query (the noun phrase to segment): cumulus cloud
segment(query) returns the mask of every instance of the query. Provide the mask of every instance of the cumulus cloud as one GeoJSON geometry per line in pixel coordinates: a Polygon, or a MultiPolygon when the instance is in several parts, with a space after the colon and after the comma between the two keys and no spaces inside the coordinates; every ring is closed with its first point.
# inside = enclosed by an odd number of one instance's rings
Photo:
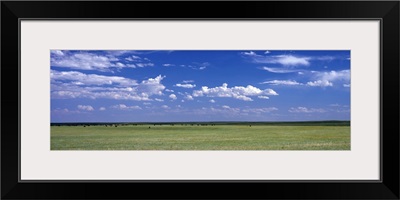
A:
{"type": "Polygon", "coordinates": [[[160,75],[154,78],[150,78],[139,83],[135,80],[116,76],[107,76],[92,74],[86,74],[79,72],[72,71],[68,72],[62,72],[51,70],[51,97],[57,99],[80,98],[86,98],[95,99],[100,98],[124,100],[147,101],[152,100],[148,97],[155,95],[162,95],[165,87],[161,82],[165,76],[160,75]]]}
{"type": "Polygon", "coordinates": [[[330,71],[320,72],[316,71],[312,71],[312,78],[316,81],[311,81],[306,84],[309,86],[317,86],[324,87],[333,86],[335,82],[338,83],[342,83],[344,87],[346,87],[345,85],[349,84],[350,80],[350,70],[332,71],[334,70],[330,71]]]}
{"type": "Polygon", "coordinates": [[[192,96],[188,94],[188,95],[185,96],[185,99],[190,100],[194,100],[193,96],[192,96]]]}
{"type": "Polygon", "coordinates": [[[193,83],[195,81],[193,80],[183,80],[182,83],[193,83]]]}
{"type": "Polygon", "coordinates": [[[150,66],[151,67],[155,65],[152,63],[136,63],[136,66],[141,68],[145,67],[149,67],[150,66]]]}
{"type": "Polygon", "coordinates": [[[165,86],[160,82],[166,77],[164,76],[160,75],[154,78],[150,78],[147,80],[143,80],[137,87],[137,89],[138,93],[143,95],[144,96],[158,95],[162,95],[163,94],[162,92],[165,88],[165,86]]]}
{"type": "Polygon", "coordinates": [[[251,51],[249,52],[244,52],[240,53],[243,55],[250,56],[256,56],[257,54],[255,52],[251,51]]]}
{"type": "Polygon", "coordinates": [[[154,100],[159,102],[163,102],[164,100],[163,99],[155,98],[154,100]]]}
{"type": "Polygon", "coordinates": [[[163,64],[162,66],[167,67],[176,66],[173,64],[165,63],[167,64],[163,64]]]}
{"type": "Polygon", "coordinates": [[[340,80],[345,81],[349,81],[350,79],[350,70],[340,70],[342,71],[337,71],[321,72],[317,72],[315,75],[316,77],[321,79],[322,80],[333,81],[340,80]]]}
{"type": "Polygon", "coordinates": [[[115,105],[111,106],[111,108],[119,110],[138,110],[143,109],[139,106],[128,106],[124,104],[117,104],[119,105],[115,105]]]}
{"type": "Polygon", "coordinates": [[[166,89],[164,90],[167,92],[174,92],[174,90],[166,89]]]}
{"type": "Polygon", "coordinates": [[[291,85],[289,86],[298,85],[302,85],[302,84],[296,81],[290,80],[274,80],[270,81],[262,82],[261,84],[279,85],[291,85]]]}
{"type": "Polygon", "coordinates": [[[114,69],[129,68],[145,67],[154,66],[149,59],[140,57],[135,55],[119,59],[121,58],[118,57],[130,52],[128,51],[69,51],[53,50],[51,53],[51,66],[82,70],[95,70],[105,72],[114,71],[114,69]],[[125,62],[129,63],[122,63],[121,59],[125,62]]]}
{"type": "Polygon", "coordinates": [[[224,83],[222,86],[211,88],[204,86],[200,89],[202,90],[197,90],[193,91],[193,96],[196,97],[202,96],[213,97],[228,97],[237,99],[245,101],[252,101],[252,99],[248,96],[256,96],[275,95],[279,95],[274,91],[275,90],[269,89],[262,90],[258,88],[251,85],[245,86],[247,87],[240,86],[236,86],[229,88],[227,83],[224,83]]]}
{"type": "Polygon", "coordinates": [[[267,113],[278,110],[278,108],[274,107],[269,107],[267,108],[254,108],[242,109],[242,112],[249,113],[267,113]]]}
{"type": "Polygon", "coordinates": [[[109,71],[113,68],[119,68],[126,67],[121,63],[116,61],[119,61],[119,59],[112,56],[91,53],[83,51],[83,52],[56,51],[55,51],[52,55],[57,55],[55,56],[51,56],[51,66],[69,68],[83,70],[90,70],[109,71]]]}
{"type": "Polygon", "coordinates": [[[279,55],[277,56],[271,56],[271,58],[268,58],[264,60],[260,60],[260,62],[271,63],[275,64],[278,63],[287,66],[303,65],[307,66],[311,63],[309,63],[310,58],[308,57],[300,57],[289,55],[279,55]]]}
{"type": "Polygon", "coordinates": [[[59,50],[51,50],[51,54],[54,54],[58,56],[63,56],[64,55],[63,51],[59,50]]]}
{"type": "Polygon", "coordinates": [[[316,80],[318,81],[313,81],[307,82],[307,86],[318,87],[326,87],[333,86],[333,83],[329,81],[325,80],[316,80]]]}
{"type": "Polygon", "coordinates": [[[164,109],[170,109],[170,107],[166,105],[165,105],[160,106],[164,109]]]}
{"type": "Polygon", "coordinates": [[[217,102],[213,99],[212,98],[209,102],[213,103],[217,102]]]}
{"type": "Polygon", "coordinates": [[[91,106],[89,105],[78,105],[77,108],[81,110],[88,111],[92,111],[95,109],[91,106]]]}
{"type": "MultiPolygon", "coordinates": [[[[294,80],[276,80],[268,81],[260,83],[260,84],[281,85],[294,86],[303,85],[313,87],[330,87],[334,86],[335,83],[341,83],[344,87],[348,87],[350,86],[349,81],[350,83],[350,70],[342,70],[340,71],[310,71],[306,74],[311,80],[306,83],[301,83],[294,80]]],[[[304,72],[297,72],[301,75],[304,75],[304,72]]],[[[291,70],[287,71],[284,71],[287,69],[283,69],[282,73],[284,72],[288,72],[291,70]]],[[[264,69],[266,68],[265,66],[264,69]]]]}
{"type": "Polygon", "coordinates": [[[226,105],[224,105],[220,107],[212,107],[206,108],[208,107],[203,107],[199,109],[194,110],[194,114],[206,115],[213,114],[235,115],[237,116],[240,115],[247,115],[252,114],[259,115],[272,112],[278,110],[278,108],[274,107],[253,108],[242,108],[234,107],[226,105]]]}
{"type": "Polygon", "coordinates": [[[174,85],[176,87],[189,88],[193,88],[197,86],[194,84],[188,84],[190,83],[182,84],[179,83],[174,85]]]}
{"type": "Polygon", "coordinates": [[[170,94],[169,97],[170,98],[173,100],[176,100],[177,98],[178,97],[174,94],[170,94]]]}
{"type": "Polygon", "coordinates": [[[140,61],[143,59],[141,57],[134,55],[133,55],[129,57],[124,58],[126,59],[125,60],[133,62],[131,61],[140,61]]]}
{"type": "Polygon", "coordinates": [[[267,96],[258,96],[258,98],[263,99],[269,99],[269,97],[267,96]]]}
{"type": "Polygon", "coordinates": [[[325,110],[320,108],[314,108],[298,107],[293,107],[288,110],[288,111],[294,113],[321,113],[325,112],[325,110]]]}
{"type": "Polygon", "coordinates": [[[104,107],[100,107],[99,110],[101,111],[105,111],[107,109],[104,107]]]}
{"type": "Polygon", "coordinates": [[[50,77],[52,82],[57,81],[69,81],[73,84],[78,85],[111,85],[116,84],[124,86],[133,86],[138,85],[136,81],[131,79],[117,76],[108,76],[93,74],[87,74],[75,71],[66,71],[60,72],[62,71],[51,70],[50,73],[50,77]]]}
{"type": "Polygon", "coordinates": [[[70,110],[66,108],[62,109],[61,108],[57,108],[51,111],[53,115],[54,114],[63,114],[61,115],[68,114],[81,114],[82,112],[78,110],[70,110]]]}

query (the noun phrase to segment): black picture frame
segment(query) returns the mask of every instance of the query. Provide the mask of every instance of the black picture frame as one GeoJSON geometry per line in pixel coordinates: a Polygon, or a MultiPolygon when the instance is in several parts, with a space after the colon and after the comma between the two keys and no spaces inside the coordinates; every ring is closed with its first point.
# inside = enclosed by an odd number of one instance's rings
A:
{"type": "Polygon", "coordinates": [[[113,2],[109,1],[1,1],[1,8],[1,112],[1,199],[203,199],[207,198],[220,199],[303,199],[399,199],[399,61],[399,1],[272,1],[254,1],[250,2],[238,1],[192,1],[117,1],[113,2]],[[149,19],[155,18],[184,19],[332,19],[340,20],[355,19],[377,19],[381,20],[381,146],[381,181],[333,182],[303,181],[292,182],[284,181],[162,181],[124,182],[69,181],[57,182],[19,182],[19,117],[20,109],[19,72],[19,23],[21,18],[28,19],[149,19]]]}

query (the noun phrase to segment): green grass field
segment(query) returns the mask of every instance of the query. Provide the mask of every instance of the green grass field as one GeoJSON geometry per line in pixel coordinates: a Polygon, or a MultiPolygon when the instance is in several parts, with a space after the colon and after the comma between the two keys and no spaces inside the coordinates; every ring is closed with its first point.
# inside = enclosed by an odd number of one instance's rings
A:
{"type": "Polygon", "coordinates": [[[334,125],[277,125],[253,124],[252,126],[244,124],[220,125],[209,126],[185,125],[155,125],[144,124],[140,125],[129,125],[106,127],[104,125],[94,126],[51,126],[51,150],[350,150],[350,126],[334,125]]]}

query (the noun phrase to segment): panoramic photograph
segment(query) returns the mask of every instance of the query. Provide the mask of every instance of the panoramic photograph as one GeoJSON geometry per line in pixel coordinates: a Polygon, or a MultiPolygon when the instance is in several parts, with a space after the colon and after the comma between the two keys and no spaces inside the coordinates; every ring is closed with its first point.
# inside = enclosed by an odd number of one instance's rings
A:
{"type": "Polygon", "coordinates": [[[351,150],[350,115],[350,91],[351,85],[350,74],[351,50],[247,50],[50,50],[50,116],[50,146],[51,150],[224,150],[351,150]]]}

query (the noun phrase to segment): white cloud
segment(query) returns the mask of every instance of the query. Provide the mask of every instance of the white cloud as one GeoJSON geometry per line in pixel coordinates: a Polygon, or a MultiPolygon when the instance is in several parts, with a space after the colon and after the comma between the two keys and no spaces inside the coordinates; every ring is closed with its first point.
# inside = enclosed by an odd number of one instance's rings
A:
{"type": "Polygon", "coordinates": [[[311,108],[301,107],[297,107],[295,108],[293,107],[291,108],[287,111],[294,113],[321,113],[325,112],[325,110],[323,109],[317,108],[319,109],[315,108],[311,108]]]}
{"type": "Polygon", "coordinates": [[[62,72],[54,70],[50,70],[50,77],[52,82],[57,81],[71,81],[72,84],[81,85],[110,85],[117,84],[125,86],[133,86],[138,85],[136,81],[131,79],[117,76],[108,76],[93,74],[85,74],[80,72],[74,71],[66,71],[62,72]]]}
{"type": "Polygon", "coordinates": [[[194,100],[192,96],[191,95],[187,95],[186,94],[185,99],[190,100],[194,100]]]}
{"type": "Polygon", "coordinates": [[[141,57],[134,55],[132,55],[131,58],[135,60],[140,60],[141,58],[141,57]]]}
{"type": "Polygon", "coordinates": [[[165,67],[176,66],[174,64],[170,64],[166,63],[166,64],[161,65],[165,67]]]}
{"type": "Polygon", "coordinates": [[[141,57],[134,55],[127,57],[124,59],[131,62],[142,62],[143,60],[147,61],[151,61],[150,60],[146,58],[144,59],[141,58],[141,57]]]}
{"type": "MultiPolygon", "coordinates": [[[[281,85],[292,85],[290,86],[299,85],[304,85],[314,87],[330,87],[334,85],[334,82],[341,82],[343,83],[343,87],[348,87],[351,85],[347,83],[350,81],[350,70],[343,70],[339,71],[331,71],[327,72],[311,71],[310,72],[311,79],[315,79],[304,84],[293,80],[278,80],[268,81],[260,83],[260,84],[281,85]]],[[[289,71],[284,71],[287,69],[283,69],[283,71],[279,71],[279,73],[287,72],[289,71]]],[[[297,72],[300,74],[305,74],[302,72],[297,72]]],[[[269,68],[265,67],[263,68],[266,69],[270,70],[269,68]]]]}
{"type": "Polygon", "coordinates": [[[163,99],[155,98],[154,100],[159,102],[163,102],[164,100],[163,99]]]}
{"type": "Polygon", "coordinates": [[[298,85],[302,85],[302,84],[296,81],[290,80],[274,80],[270,81],[262,82],[261,84],[279,85],[291,85],[289,86],[298,85]]]}
{"type": "Polygon", "coordinates": [[[146,67],[151,67],[155,65],[152,63],[136,63],[136,66],[141,68],[146,67]]]}
{"type": "Polygon", "coordinates": [[[213,99],[212,98],[209,102],[213,103],[217,102],[213,99]]]}
{"type": "Polygon", "coordinates": [[[162,95],[165,87],[161,82],[164,77],[160,75],[155,78],[150,78],[139,83],[134,80],[122,77],[97,75],[93,74],[86,74],[78,72],[59,72],[51,69],[51,97],[57,99],[80,98],[86,98],[95,99],[100,98],[124,100],[146,101],[150,101],[150,96],[155,95],[162,95]]]}
{"type": "Polygon", "coordinates": [[[166,105],[165,105],[160,106],[164,109],[169,109],[170,107],[166,105]]]}
{"type": "Polygon", "coordinates": [[[129,51],[62,51],[56,50],[52,51],[51,62],[51,66],[62,67],[74,69],[85,70],[96,70],[106,72],[110,71],[114,71],[114,69],[129,68],[145,67],[154,66],[154,64],[150,62],[150,60],[146,58],[144,59],[134,55],[129,57],[125,57],[123,60],[131,62],[126,64],[121,62],[119,58],[115,56],[120,56],[124,54],[129,53],[129,51]]]}
{"type": "Polygon", "coordinates": [[[143,109],[139,106],[127,106],[124,104],[117,104],[119,105],[115,105],[111,106],[111,108],[119,110],[138,110],[143,109]]]}
{"type": "Polygon", "coordinates": [[[62,54],[58,53],[57,56],[51,56],[51,66],[70,68],[74,69],[89,70],[110,71],[110,68],[120,68],[125,67],[120,64],[117,64],[118,59],[114,57],[105,55],[98,55],[93,53],[85,52],[81,52],[71,53],[67,51],[63,51],[62,54]]]}
{"type": "Polygon", "coordinates": [[[162,92],[165,88],[165,86],[160,82],[166,77],[164,76],[160,75],[154,78],[149,78],[148,80],[144,80],[138,85],[137,89],[138,93],[143,95],[144,96],[158,95],[162,95],[163,94],[162,92]]]}
{"type": "Polygon", "coordinates": [[[166,89],[164,90],[167,92],[174,92],[174,90],[166,89]]]}
{"type": "Polygon", "coordinates": [[[270,51],[266,51],[265,50],[264,55],[259,55],[254,52],[250,51],[251,52],[242,52],[241,54],[249,58],[252,62],[256,63],[273,64],[279,64],[287,67],[292,66],[308,66],[310,65],[310,61],[314,60],[325,61],[331,61],[337,58],[330,56],[315,56],[309,57],[297,55],[290,55],[285,54],[279,55],[265,55],[270,53],[270,51]]]}
{"type": "Polygon", "coordinates": [[[99,110],[101,111],[105,111],[107,109],[104,107],[100,107],[99,110]]]}
{"type": "Polygon", "coordinates": [[[193,83],[195,81],[193,80],[183,80],[182,83],[193,83]]]}
{"type": "Polygon", "coordinates": [[[309,57],[306,57],[290,55],[276,55],[272,56],[264,55],[266,56],[256,54],[255,52],[251,51],[249,52],[242,52],[242,55],[244,55],[248,57],[255,63],[274,64],[280,64],[284,66],[306,66],[311,65],[309,61],[313,58],[309,57]]]}
{"type": "Polygon", "coordinates": [[[63,56],[64,55],[63,51],[59,50],[51,50],[51,53],[59,56],[63,56]]]}
{"type": "Polygon", "coordinates": [[[274,107],[269,107],[267,108],[255,108],[243,109],[242,112],[257,113],[267,113],[278,110],[278,108],[274,107]]]}
{"type": "Polygon", "coordinates": [[[144,102],[143,105],[150,105],[152,104],[148,102],[144,102]]]}
{"type": "Polygon", "coordinates": [[[299,75],[303,75],[305,73],[302,72],[298,72],[299,75]]]}
{"type": "Polygon", "coordinates": [[[258,98],[263,99],[269,99],[269,97],[267,96],[258,96],[258,98]]]}
{"type": "Polygon", "coordinates": [[[323,79],[321,80],[334,81],[338,80],[349,81],[350,79],[350,70],[342,70],[340,71],[321,72],[317,72],[316,77],[323,79]]]}
{"type": "Polygon", "coordinates": [[[108,50],[110,51],[105,51],[109,54],[115,56],[121,56],[128,53],[132,53],[134,51],[124,50],[108,50]]]}
{"type": "Polygon", "coordinates": [[[267,67],[263,67],[260,69],[273,73],[293,73],[295,72],[302,73],[298,71],[300,70],[291,69],[283,68],[275,68],[267,67]]]}
{"type": "Polygon", "coordinates": [[[281,55],[277,56],[273,56],[273,59],[269,60],[267,58],[266,63],[278,63],[287,66],[303,65],[307,66],[311,63],[309,63],[310,58],[308,57],[298,57],[290,55],[281,55]]]}
{"type": "Polygon", "coordinates": [[[307,86],[318,87],[324,87],[333,86],[333,83],[326,80],[316,80],[318,81],[313,81],[307,82],[307,86]]]}
{"type": "Polygon", "coordinates": [[[62,109],[61,108],[57,108],[51,111],[53,112],[51,113],[56,114],[79,114],[83,113],[78,110],[72,110],[72,111],[66,108],[62,109]]]}
{"type": "Polygon", "coordinates": [[[242,100],[247,101],[252,101],[252,99],[248,96],[257,96],[274,95],[278,95],[274,90],[270,89],[268,89],[262,90],[256,87],[249,85],[245,87],[241,86],[237,86],[229,88],[227,83],[222,84],[224,85],[217,87],[213,88],[209,88],[206,86],[202,86],[201,90],[197,90],[193,91],[193,96],[196,97],[202,96],[215,97],[228,97],[242,100]]]}
{"type": "Polygon", "coordinates": [[[169,98],[173,99],[171,100],[176,100],[177,98],[178,97],[174,94],[170,94],[172,95],[169,95],[169,98]]]}
{"type": "Polygon", "coordinates": [[[255,52],[251,51],[249,52],[243,52],[241,53],[242,55],[253,56],[257,55],[255,52]]]}
{"type": "Polygon", "coordinates": [[[174,85],[176,87],[189,88],[193,88],[197,86],[194,84],[188,84],[190,83],[182,84],[179,83],[174,85]]]}
{"type": "Polygon", "coordinates": [[[94,109],[92,106],[88,105],[78,105],[77,108],[81,110],[89,111],[93,111],[94,109]]]}
{"type": "Polygon", "coordinates": [[[331,71],[325,72],[311,71],[312,73],[313,79],[316,81],[311,81],[306,84],[309,86],[318,86],[322,87],[333,86],[334,84],[334,82],[339,82],[343,83],[343,86],[347,85],[350,81],[350,70],[342,70],[340,71],[331,71]]]}
{"type": "Polygon", "coordinates": [[[269,113],[277,110],[279,109],[275,107],[257,108],[238,108],[226,105],[224,105],[220,107],[214,107],[206,108],[208,107],[203,107],[200,109],[196,109],[194,110],[194,114],[201,115],[219,114],[230,115],[237,115],[235,116],[241,115],[245,115],[254,114],[259,115],[265,113],[269,113]]]}
{"type": "Polygon", "coordinates": [[[183,67],[190,68],[196,70],[203,70],[207,68],[209,65],[210,67],[210,63],[206,62],[201,63],[195,62],[191,63],[193,64],[186,65],[182,64],[178,66],[183,67]]]}

